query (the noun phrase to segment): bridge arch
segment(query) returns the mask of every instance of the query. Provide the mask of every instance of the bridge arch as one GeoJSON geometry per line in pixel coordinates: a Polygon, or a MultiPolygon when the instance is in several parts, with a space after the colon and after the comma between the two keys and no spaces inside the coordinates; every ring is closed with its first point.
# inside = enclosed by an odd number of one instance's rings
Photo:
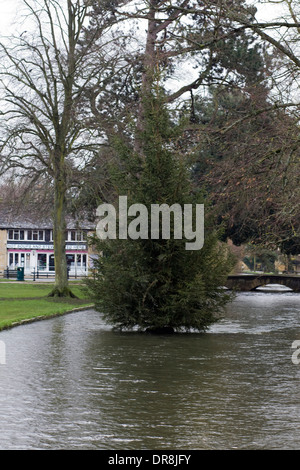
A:
{"type": "Polygon", "coordinates": [[[242,274],[240,275],[230,275],[227,280],[226,287],[229,289],[239,291],[254,291],[259,287],[263,287],[270,284],[278,284],[289,288],[295,292],[300,292],[300,276],[294,275],[284,275],[268,274],[246,275],[242,274]]]}

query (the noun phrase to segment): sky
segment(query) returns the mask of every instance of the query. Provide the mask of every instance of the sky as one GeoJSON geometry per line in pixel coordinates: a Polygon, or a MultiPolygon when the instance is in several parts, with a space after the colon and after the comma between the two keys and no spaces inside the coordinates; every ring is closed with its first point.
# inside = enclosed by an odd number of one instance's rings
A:
{"type": "Polygon", "coordinates": [[[274,19],[276,19],[280,17],[283,11],[283,7],[281,3],[272,2],[268,3],[262,2],[260,4],[255,1],[255,0],[250,3],[255,3],[258,10],[258,11],[256,15],[257,20],[260,21],[269,21],[273,18],[274,19]]]}
{"type": "MultiPolygon", "coordinates": [[[[22,0],[0,0],[0,37],[5,42],[3,37],[8,36],[12,34],[20,34],[22,30],[18,31],[18,27],[15,26],[20,22],[21,16],[21,12],[24,5],[22,0]]],[[[273,3],[268,5],[261,4],[259,7],[259,15],[258,20],[263,21],[270,20],[271,17],[278,16],[278,10],[279,6],[273,3]]],[[[180,69],[178,69],[178,73],[173,78],[173,85],[171,81],[170,83],[171,89],[178,88],[178,81],[184,83],[185,83],[186,79],[186,72],[181,73],[180,69]]],[[[257,0],[249,0],[249,3],[257,4],[257,0]]],[[[197,73],[195,71],[195,79],[198,77],[197,73]]],[[[19,29],[23,29],[21,25],[19,25],[19,29]]],[[[25,29],[28,29],[28,24],[27,24],[25,29]]],[[[262,2],[265,0],[259,0],[262,2]]]]}
{"type": "MultiPolygon", "coordinates": [[[[14,32],[14,19],[18,19],[18,4],[20,4],[20,0],[0,0],[0,36],[6,35],[10,32],[14,32]]],[[[259,6],[259,19],[263,19],[265,20],[270,19],[271,16],[277,16],[280,10],[280,5],[273,4],[269,5],[263,5],[263,4],[259,6]]],[[[253,0],[251,0],[252,4],[253,0]]]]}
{"type": "Polygon", "coordinates": [[[9,31],[13,31],[13,21],[15,17],[16,19],[17,9],[17,1],[15,0],[0,0],[0,36],[5,35],[9,33],[9,31]]]}

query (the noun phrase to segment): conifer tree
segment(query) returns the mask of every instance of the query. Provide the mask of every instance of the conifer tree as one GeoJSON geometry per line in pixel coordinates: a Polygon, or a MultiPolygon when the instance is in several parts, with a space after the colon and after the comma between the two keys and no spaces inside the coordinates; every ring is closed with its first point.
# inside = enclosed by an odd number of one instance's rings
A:
{"type": "MultiPolygon", "coordinates": [[[[172,232],[174,228],[171,223],[171,239],[149,239],[125,240],[94,240],[95,246],[103,256],[99,256],[95,278],[87,283],[95,299],[96,308],[103,313],[108,322],[121,329],[137,327],[142,330],[153,331],[195,330],[202,331],[218,319],[222,308],[230,298],[222,286],[232,266],[230,256],[224,246],[219,243],[217,234],[211,227],[207,227],[203,249],[194,251],[186,250],[184,239],[174,239],[172,232]]],[[[122,160],[122,166],[114,172],[114,179],[119,195],[128,195],[128,204],[141,203],[147,207],[150,214],[150,204],[181,204],[197,204],[205,202],[201,191],[195,192],[190,179],[189,169],[186,161],[180,161],[175,149],[170,144],[178,130],[176,126],[171,126],[170,118],[161,98],[160,91],[156,94],[153,88],[143,103],[143,128],[139,136],[139,142],[144,150],[142,156],[132,151],[122,143],[118,142],[118,152],[122,160]]]]}

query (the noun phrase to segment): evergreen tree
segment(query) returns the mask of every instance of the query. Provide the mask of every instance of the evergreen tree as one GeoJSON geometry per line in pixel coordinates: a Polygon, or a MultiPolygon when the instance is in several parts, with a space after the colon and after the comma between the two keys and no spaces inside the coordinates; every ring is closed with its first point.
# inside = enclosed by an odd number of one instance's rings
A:
{"type": "MultiPolygon", "coordinates": [[[[202,331],[219,318],[222,308],[230,298],[222,286],[232,266],[232,261],[226,249],[218,240],[218,235],[208,224],[206,228],[204,245],[201,250],[195,251],[186,250],[184,239],[176,239],[172,236],[174,229],[174,223],[170,239],[146,239],[130,240],[104,240],[94,239],[93,243],[101,255],[96,263],[97,268],[94,279],[88,281],[89,288],[93,295],[97,309],[103,313],[106,320],[120,329],[137,327],[142,330],[154,331],[183,330],[193,329],[202,331]]],[[[128,204],[141,203],[147,207],[150,214],[150,204],[186,204],[204,203],[204,195],[192,186],[186,161],[179,160],[176,150],[172,144],[178,126],[171,125],[168,113],[159,92],[155,94],[152,90],[143,103],[144,118],[139,140],[143,147],[143,155],[135,153],[122,143],[118,143],[118,152],[122,160],[121,168],[114,173],[114,179],[119,195],[128,195],[128,204]]]]}

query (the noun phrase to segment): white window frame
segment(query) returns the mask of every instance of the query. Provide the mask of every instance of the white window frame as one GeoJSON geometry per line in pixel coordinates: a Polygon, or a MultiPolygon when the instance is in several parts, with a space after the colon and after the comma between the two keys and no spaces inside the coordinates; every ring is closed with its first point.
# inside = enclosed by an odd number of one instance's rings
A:
{"type": "Polygon", "coordinates": [[[26,260],[26,256],[28,255],[28,252],[24,252],[20,251],[21,252],[15,251],[11,252],[8,252],[8,266],[14,269],[18,267],[28,267],[27,264],[28,257],[26,260]],[[13,262],[11,264],[10,259],[11,257],[13,260],[13,262]],[[17,259],[17,263],[16,261],[17,259]]]}
{"type": "Polygon", "coordinates": [[[27,241],[45,241],[45,230],[33,229],[29,230],[28,229],[26,235],[27,237],[27,241]],[[29,234],[31,231],[31,238],[29,238],[29,234]],[[42,234],[42,238],[40,238],[40,234],[42,234]],[[34,236],[35,234],[37,238],[34,238],[34,236]]]}
{"type": "Polygon", "coordinates": [[[67,232],[66,241],[73,242],[81,242],[86,241],[87,237],[86,231],[82,230],[78,230],[74,229],[75,230],[68,230],[67,232]]]}
{"type": "Polygon", "coordinates": [[[8,232],[7,236],[9,241],[24,241],[25,239],[25,230],[21,229],[9,229],[8,232]],[[23,238],[20,238],[20,232],[23,232],[23,238]],[[10,236],[10,232],[12,232],[12,239],[10,236]]]}

